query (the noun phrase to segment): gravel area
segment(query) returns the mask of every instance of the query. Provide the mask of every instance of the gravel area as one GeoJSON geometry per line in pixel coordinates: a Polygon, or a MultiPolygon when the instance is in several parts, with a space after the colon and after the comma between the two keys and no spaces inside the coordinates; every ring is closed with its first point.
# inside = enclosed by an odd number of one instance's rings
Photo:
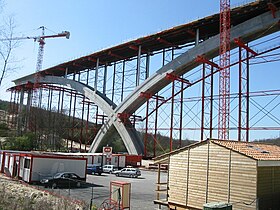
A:
{"type": "Polygon", "coordinates": [[[32,209],[37,210],[37,209],[44,210],[58,210],[62,209],[67,210],[80,210],[84,208],[84,204],[76,200],[71,200],[68,198],[54,194],[51,194],[50,192],[38,189],[35,186],[29,185],[21,181],[11,179],[7,177],[0,173],[0,210],[8,210],[12,209],[21,210],[25,209],[32,210],[32,209]]]}

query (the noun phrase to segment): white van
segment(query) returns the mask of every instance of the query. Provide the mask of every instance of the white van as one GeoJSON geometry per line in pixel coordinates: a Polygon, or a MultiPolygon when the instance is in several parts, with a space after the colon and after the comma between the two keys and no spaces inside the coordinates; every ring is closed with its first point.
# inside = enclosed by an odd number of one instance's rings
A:
{"type": "Polygon", "coordinates": [[[110,173],[110,174],[114,172],[116,169],[117,171],[117,167],[113,165],[104,165],[103,168],[103,172],[106,173],[110,173]]]}

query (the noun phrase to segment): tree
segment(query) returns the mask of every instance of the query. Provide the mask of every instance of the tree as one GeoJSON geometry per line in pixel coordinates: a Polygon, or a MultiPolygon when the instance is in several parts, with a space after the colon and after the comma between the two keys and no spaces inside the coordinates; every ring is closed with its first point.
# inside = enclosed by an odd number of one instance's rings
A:
{"type": "Polygon", "coordinates": [[[9,129],[6,123],[0,123],[0,137],[7,137],[9,133],[9,129]]]}
{"type": "Polygon", "coordinates": [[[28,151],[33,150],[36,144],[36,136],[32,133],[28,133],[24,135],[19,137],[13,137],[7,138],[5,142],[3,147],[6,149],[13,150],[19,150],[28,151]]]}
{"type": "Polygon", "coordinates": [[[19,41],[17,40],[13,40],[14,36],[14,33],[16,26],[13,16],[9,16],[4,22],[4,25],[0,26],[0,38],[1,36],[0,43],[0,62],[1,66],[0,71],[0,87],[1,85],[3,80],[8,73],[14,71],[17,67],[15,66],[15,62],[16,62],[12,54],[15,49],[15,48],[19,46],[19,41]]]}

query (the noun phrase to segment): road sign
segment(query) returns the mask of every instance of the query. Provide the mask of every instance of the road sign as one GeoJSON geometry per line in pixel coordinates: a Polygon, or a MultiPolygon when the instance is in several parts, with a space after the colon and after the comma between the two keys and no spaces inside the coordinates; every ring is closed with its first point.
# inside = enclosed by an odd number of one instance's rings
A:
{"type": "Polygon", "coordinates": [[[103,154],[107,155],[108,156],[112,155],[112,147],[109,147],[105,146],[107,147],[103,147],[103,154]]]}

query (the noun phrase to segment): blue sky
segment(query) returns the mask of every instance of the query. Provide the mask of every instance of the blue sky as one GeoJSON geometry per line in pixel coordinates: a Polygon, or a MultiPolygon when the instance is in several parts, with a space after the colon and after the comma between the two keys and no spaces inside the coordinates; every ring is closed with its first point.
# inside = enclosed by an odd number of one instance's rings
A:
{"type": "MultiPolygon", "coordinates": [[[[16,0],[6,0],[2,16],[14,15],[17,27],[15,36],[37,36],[41,34],[41,30],[37,30],[40,26],[44,26],[49,29],[45,34],[55,34],[65,30],[70,31],[71,35],[69,40],[63,38],[47,39],[45,47],[43,65],[43,69],[99,50],[105,48],[119,44],[129,40],[170,28],[215,13],[219,11],[219,1],[210,1],[200,0],[196,1],[186,0],[94,0],[52,0],[44,1],[26,0],[22,1],[16,0]]],[[[12,80],[34,72],[36,64],[38,48],[38,43],[35,43],[31,40],[23,40],[15,52],[16,58],[21,61],[18,63],[19,69],[11,74],[3,81],[3,85],[0,88],[0,99],[9,100],[9,94],[5,93],[6,89],[13,85],[12,80]]],[[[238,5],[244,3],[244,1],[231,1],[231,5],[238,5]]]]}

